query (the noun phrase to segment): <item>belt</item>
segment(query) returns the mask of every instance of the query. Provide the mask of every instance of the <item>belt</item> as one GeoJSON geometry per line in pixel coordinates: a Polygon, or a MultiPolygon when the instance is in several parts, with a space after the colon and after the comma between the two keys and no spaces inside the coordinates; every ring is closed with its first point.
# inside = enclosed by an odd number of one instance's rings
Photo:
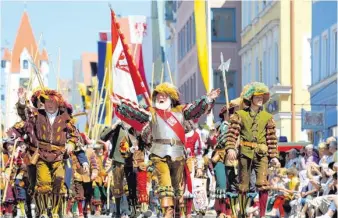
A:
{"type": "Polygon", "coordinates": [[[185,146],[184,145],[181,141],[182,140],[170,139],[156,139],[155,138],[154,143],[164,144],[177,145],[185,146]]]}
{"type": "Polygon", "coordinates": [[[259,146],[257,145],[266,145],[262,143],[251,142],[245,141],[241,141],[240,144],[246,147],[248,147],[255,148],[259,146]]]}
{"type": "MultiPolygon", "coordinates": [[[[45,150],[48,151],[61,151],[61,152],[65,150],[65,146],[59,146],[52,144],[41,141],[37,142],[39,143],[38,145],[39,149],[45,150]]],[[[33,151],[34,151],[38,148],[30,146],[32,147],[29,148],[33,151]]]]}

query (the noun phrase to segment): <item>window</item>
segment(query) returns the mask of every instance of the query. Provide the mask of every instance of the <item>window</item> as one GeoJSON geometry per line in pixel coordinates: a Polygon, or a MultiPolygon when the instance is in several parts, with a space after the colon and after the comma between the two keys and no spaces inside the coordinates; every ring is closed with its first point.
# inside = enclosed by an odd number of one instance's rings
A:
{"type": "Polygon", "coordinates": [[[212,8],[212,37],[212,41],[221,42],[236,42],[236,31],[235,12],[235,8],[212,8]]]}
{"type": "Polygon", "coordinates": [[[28,60],[23,60],[23,69],[28,69],[28,60]]]}
{"type": "Polygon", "coordinates": [[[247,6],[248,12],[246,17],[247,19],[247,24],[249,25],[250,24],[252,19],[251,18],[252,4],[251,6],[252,2],[253,1],[247,1],[247,6]]]}
{"type": "Polygon", "coordinates": [[[5,101],[5,95],[3,93],[1,96],[1,101],[5,101]]]}
{"type": "Polygon", "coordinates": [[[257,17],[259,12],[259,1],[258,0],[254,1],[255,3],[255,17],[257,17]]]}
{"type": "Polygon", "coordinates": [[[315,83],[319,82],[320,78],[319,65],[320,61],[319,48],[319,41],[318,36],[313,42],[313,48],[312,69],[312,75],[313,81],[312,79],[312,84],[317,84],[315,83]]]}
{"type": "Polygon", "coordinates": [[[186,24],[186,28],[187,32],[186,36],[187,40],[186,38],[187,42],[187,53],[190,49],[190,41],[191,43],[190,38],[190,30],[189,19],[186,24]]]}
{"type": "Polygon", "coordinates": [[[321,65],[321,72],[322,76],[321,79],[322,79],[326,78],[329,74],[329,65],[328,50],[329,46],[328,45],[328,35],[326,31],[322,36],[322,53],[321,58],[322,56],[321,65]]]}
{"type": "Polygon", "coordinates": [[[252,82],[252,71],[251,73],[252,67],[251,69],[252,66],[250,62],[248,65],[248,67],[247,72],[248,70],[247,75],[248,79],[248,83],[252,82]]]}
{"type": "Polygon", "coordinates": [[[258,57],[256,57],[255,62],[255,81],[259,81],[259,73],[260,75],[259,70],[259,62],[258,57]]]}
{"type": "Polygon", "coordinates": [[[242,88],[243,87],[248,83],[247,80],[247,74],[246,76],[247,70],[246,72],[247,68],[245,64],[242,65],[244,65],[243,68],[242,84],[242,88]]]}
{"type": "MultiPolygon", "coordinates": [[[[236,98],[237,97],[236,88],[236,73],[233,71],[228,71],[230,72],[226,72],[227,87],[228,91],[228,95],[229,101],[236,98]]],[[[216,103],[226,103],[224,87],[224,82],[222,74],[222,72],[218,70],[214,70],[214,87],[219,87],[221,90],[221,92],[219,96],[216,100],[216,103]]]]}
{"type": "Polygon", "coordinates": [[[1,68],[5,68],[6,66],[6,61],[5,60],[1,60],[1,68]]]}
{"type": "Polygon", "coordinates": [[[219,96],[216,100],[216,103],[224,103],[226,102],[225,98],[224,85],[222,74],[222,72],[217,69],[216,71],[214,68],[214,77],[213,79],[214,87],[219,87],[221,91],[220,95],[219,96]]]}
{"type": "Polygon", "coordinates": [[[336,25],[332,28],[331,35],[331,67],[331,73],[336,73],[338,71],[337,60],[337,31],[337,27],[336,25]]]}
{"type": "Polygon", "coordinates": [[[267,53],[265,50],[263,53],[263,64],[262,62],[263,66],[261,67],[263,67],[262,72],[263,70],[263,83],[267,84],[267,53]]]}

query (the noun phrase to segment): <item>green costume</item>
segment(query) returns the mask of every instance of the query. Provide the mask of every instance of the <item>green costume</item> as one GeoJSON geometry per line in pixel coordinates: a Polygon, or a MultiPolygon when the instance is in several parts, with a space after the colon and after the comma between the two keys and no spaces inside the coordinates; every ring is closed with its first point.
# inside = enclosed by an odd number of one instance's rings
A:
{"type": "Polygon", "coordinates": [[[261,108],[255,113],[250,107],[253,97],[254,96],[263,95],[263,103],[267,102],[269,98],[268,88],[264,84],[255,82],[247,85],[242,93],[243,102],[246,106],[246,108],[238,111],[233,115],[231,116],[229,128],[226,136],[225,149],[226,153],[230,149],[235,149],[238,138],[240,136],[239,155],[239,184],[238,188],[240,194],[239,198],[241,214],[243,216],[249,199],[246,195],[249,190],[249,185],[252,168],[256,174],[256,186],[259,191],[260,199],[260,215],[261,217],[265,216],[265,212],[267,197],[268,183],[267,179],[268,163],[270,158],[277,157],[278,153],[277,148],[277,140],[274,121],[272,115],[266,112],[261,108]]]}

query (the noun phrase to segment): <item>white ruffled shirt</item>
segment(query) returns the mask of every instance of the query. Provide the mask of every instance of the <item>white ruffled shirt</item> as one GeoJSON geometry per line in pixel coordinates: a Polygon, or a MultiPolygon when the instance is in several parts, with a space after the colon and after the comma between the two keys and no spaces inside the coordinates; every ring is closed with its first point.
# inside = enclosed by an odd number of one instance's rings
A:
{"type": "Polygon", "coordinates": [[[54,125],[53,124],[58,113],[58,109],[55,113],[51,114],[46,111],[47,116],[50,123],[50,125],[54,125]]]}

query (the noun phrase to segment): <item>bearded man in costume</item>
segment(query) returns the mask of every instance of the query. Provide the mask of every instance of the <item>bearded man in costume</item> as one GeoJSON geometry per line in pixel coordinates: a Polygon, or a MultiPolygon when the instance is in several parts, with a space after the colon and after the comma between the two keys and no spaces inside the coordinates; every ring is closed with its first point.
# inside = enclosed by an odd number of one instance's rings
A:
{"type": "Polygon", "coordinates": [[[114,96],[111,97],[112,102],[116,105],[119,113],[127,118],[135,120],[145,125],[142,132],[142,137],[146,143],[153,146],[150,149],[151,154],[150,158],[154,166],[154,173],[158,176],[159,184],[158,193],[160,197],[160,203],[166,218],[173,217],[174,197],[177,201],[177,204],[181,214],[184,214],[184,201],[183,196],[185,183],[184,182],[184,170],[188,171],[185,162],[184,143],[185,145],[185,133],[183,123],[186,120],[193,120],[210,111],[214,104],[214,100],[221,94],[219,89],[212,91],[208,94],[188,105],[181,105],[179,102],[179,94],[177,88],[171,84],[167,83],[162,83],[157,86],[152,94],[153,106],[149,108],[149,112],[125,100],[121,100],[114,96]]]}
{"type": "Polygon", "coordinates": [[[78,133],[73,123],[68,107],[61,94],[53,90],[40,90],[35,92],[32,97],[31,102],[35,108],[30,108],[26,99],[26,94],[23,90],[19,90],[19,102],[17,107],[24,111],[26,115],[26,121],[9,129],[8,135],[15,138],[22,137],[29,140],[29,153],[31,156],[30,160],[31,164],[36,165],[36,201],[40,217],[48,217],[48,213],[49,205],[51,205],[51,211],[53,218],[59,217],[59,209],[62,207],[64,198],[67,192],[64,182],[65,172],[64,163],[63,159],[75,152],[85,171],[88,171],[88,161],[84,153],[77,148],[77,144],[79,137],[78,133]]]}
{"type": "Polygon", "coordinates": [[[271,114],[263,110],[263,106],[269,99],[269,89],[262,83],[254,82],[246,86],[245,86],[241,95],[245,108],[234,113],[231,117],[228,131],[226,136],[225,149],[228,160],[232,161],[236,159],[237,155],[239,156],[239,195],[240,215],[244,217],[246,207],[250,198],[248,196],[250,177],[252,170],[254,170],[256,177],[256,186],[259,193],[260,213],[260,217],[265,217],[266,206],[268,195],[269,184],[267,180],[268,168],[268,162],[278,156],[277,141],[275,126],[275,123],[271,114]],[[239,149],[239,153],[236,152],[236,145],[238,137],[240,138],[239,149]]]}

